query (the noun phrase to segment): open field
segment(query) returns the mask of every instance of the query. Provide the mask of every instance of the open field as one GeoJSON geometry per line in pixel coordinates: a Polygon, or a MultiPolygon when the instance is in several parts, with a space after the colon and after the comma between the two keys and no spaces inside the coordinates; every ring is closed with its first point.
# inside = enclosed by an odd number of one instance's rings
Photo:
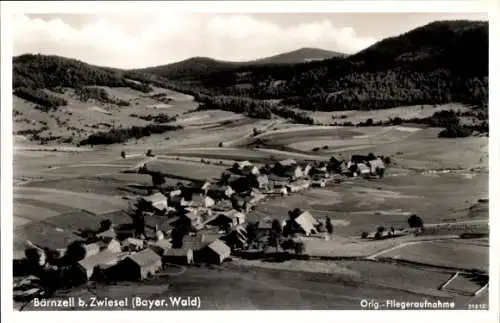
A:
{"type": "Polygon", "coordinates": [[[379,256],[380,257],[386,257],[400,260],[423,263],[438,266],[471,270],[481,270],[487,272],[489,267],[489,246],[483,246],[475,244],[464,243],[453,241],[433,242],[429,241],[403,247],[379,256]]]}

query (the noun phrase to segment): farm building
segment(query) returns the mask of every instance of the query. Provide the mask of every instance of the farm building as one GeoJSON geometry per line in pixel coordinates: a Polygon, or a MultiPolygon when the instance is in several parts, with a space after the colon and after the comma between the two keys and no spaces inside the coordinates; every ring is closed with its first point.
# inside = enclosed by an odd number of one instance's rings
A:
{"type": "Polygon", "coordinates": [[[267,175],[257,175],[253,184],[254,187],[261,189],[267,189],[269,186],[269,179],[267,175]]]}
{"type": "Polygon", "coordinates": [[[377,174],[377,170],[380,169],[385,169],[385,165],[381,158],[377,158],[377,159],[369,161],[370,171],[372,175],[373,175],[377,174]]]}
{"type": "Polygon", "coordinates": [[[182,190],[181,189],[178,189],[170,191],[168,197],[169,199],[177,196],[181,196],[182,192],[182,190]]]}
{"type": "Polygon", "coordinates": [[[235,192],[234,191],[231,187],[227,186],[216,186],[210,188],[207,193],[208,196],[215,200],[218,200],[230,198],[235,192]]]}
{"type": "Polygon", "coordinates": [[[160,211],[166,210],[168,206],[167,202],[167,198],[161,193],[159,192],[152,195],[140,198],[141,201],[153,208],[160,211]]]}
{"type": "Polygon", "coordinates": [[[104,251],[106,250],[117,253],[117,252],[121,252],[121,245],[119,241],[117,239],[113,238],[103,238],[96,243],[100,246],[100,251],[104,251]]]}
{"type": "Polygon", "coordinates": [[[185,264],[192,264],[194,260],[193,251],[192,249],[184,247],[180,248],[171,248],[166,250],[162,258],[164,262],[169,263],[180,264],[184,265],[185,264]]]}
{"type": "Polygon", "coordinates": [[[304,176],[304,173],[302,167],[299,165],[293,165],[291,166],[286,168],[283,173],[284,176],[292,179],[292,180],[300,178],[304,176]]]}
{"type": "Polygon", "coordinates": [[[204,196],[197,194],[196,194],[192,196],[192,206],[195,207],[209,208],[215,205],[215,201],[210,197],[208,196],[204,196]]]}
{"type": "Polygon", "coordinates": [[[159,255],[164,256],[168,250],[172,248],[172,244],[169,240],[163,239],[156,241],[149,241],[148,243],[148,247],[159,255]]]}
{"type": "Polygon", "coordinates": [[[236,226],[230,233],[220,238],[223,241],[232,249],[240,249],[246,247],[248,244],[247,232],[244,226],[236,226]]]}
{"type": "Polygon", "coordinates": [[[308,163],[305,163],[300,165],[302,169],[302,176],[307,176],[309,175],[312,168],[312,165],[308,163]]]}
{"type": "Polygon", "coordinates": [[[122,246],[124,251],[139,251],[143,249],[144,247],[144,241],[142,240],[130,237],[122,241],[122,246]]]}
{"type": "Polygon", "coordinates": [[[119,262],[120,254],[113,252],[109,250],[105,250],[84,259],[78,262],[72,267],[71,272],[72,279],[75,283],[80,284],[85,283],[92,278],[98,275],[98,267],[110,267],[115,265],[119,262]]]}
{"type": "Polygon", "coordinates": [[[303,211],[299,216],[295,217],[293,221],[295,222],[296,226],[295,226],[298,230],[300,232],[308,236],[308,235],[316,233],[316,227],[319,223],[311,214],[311,213],[307,211],[303,211]]]}
{"type": "Polygon", "coordinates": [[[133,254],[124,259],[120,264],[120,268],[124,273],[126,278],[132,280],[142,280],[147,278],[155,274],[161,269],[162,265],[162,259],[157,253],[152,250],[148,248],[141,251],[133,254]]]}
{"type": "Polygon", "coordinates": [[[232,208],[231,210],[217,214],[213,216],[205,222],[206,225],[213,226],[217,226],[223,228],[238,225],[245,223],[245,214],[238,211],[232,208]]]}
{"type": "Polygon", "coordinates": [[[370,160],[369,156],[361,155],[352,155],[350,161],[353,164],[361,164],[370,161],[370,160]]]}
{"type": "Polygon", "coordinates": [[[297,181],[286,185],[286,189],[287,188],[289,192],[298,192],[307,189],[311,184],[311,182],[307,180],[300,180],[302,181],[297,181]]]}
{"type": "Polygon", "coordinates": [[[253,175],[258,175],[260,172],[258,167],[253,165],[251,166],[247,166],[242,168],[240,173],[246,176],[253,175]]]}
{"type": "Polygon", "coordinates": [[[112,239],[116,238],[117,235],[115,230],[112,228],[109,229],[104,231],[97,234],[96,237],[100,239],[112,239]]]}
{"type": "Polygon", "coordinates": [[[277,164],[284,168],[287,168],[292,166],[297,165],[297,164],[296,160],[292,159],[286,159],[278,162],[277,164]]]}
{"type": "Polygon", "coordinates": [[[224,243],[224,242],[219,239],[217,239],[204,248],[200,251],[199,256],[200,261],[207,263],[214,264],[220,264],[231,255],[231,248],[224,243]]]}
{"type": "Polygon", "coordinates": [[[319,179],[321,180],[316,180],[312,181],[311,186],[313,187],[317,187],[322,188],[326,186],[326,181],[323,179],[319,179]]]}
{"type": "Polygon", "coordinates": [[[186,189],[187,189],[194,194],[201,194],[206,195],[212,185],[210,182],[206,181],[202,182],[195,182],[190,184],[186,189]]]}
{"type": "Polygon", "coordinates": [[[101,250],[101,246],[97,243],[92,243],[88,244],[84,244],[83,246],[85,250],[85,258],[87,258],[97,254],[101,250]]]}
{"type": "Polygon", "coordinates": [[[358,164],[357,166],[358,172],[360,176],[364,176],[365,177],[370,175],[370,169],[367,165],[363,164],[358,164]]]}

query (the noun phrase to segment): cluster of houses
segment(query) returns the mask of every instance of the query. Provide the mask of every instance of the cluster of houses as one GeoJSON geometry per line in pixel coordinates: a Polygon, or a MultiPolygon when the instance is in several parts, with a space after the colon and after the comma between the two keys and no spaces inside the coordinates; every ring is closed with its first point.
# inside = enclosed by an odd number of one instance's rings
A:
{"type": "MultiPolygon", "coordinates": [[[[93,279],[110,281],[125,280],[142,280],[154,275],[170,264],[220,264],[231,256],[232,251],[246,248],[248,244],[246,213],[252,210],[253,206],[267,196],[278,196],[300,191],[311,186],[323,187],[330,181],[340,181],[340,174],[355,176],[365,174],[365,165],[371,174],[377,174],[384,165],[380,158],[370,159],[353,159],[348,163],[339,162],[333,156],[329,161],[320,163],[299,163],[292,159],[283,160],[272,166],[266,165],[259,168],[248,161],[238,162],[224,172],[217,181],[194,183],[169,189],[159,188],[159,192],[135,199],[129,211],[133,223],[125,225],[114,225],[109,221],[103,221],[100,228],[80,241],[74,241],[65,248],[50,251],[27,241],[22,269],[36,276],[68,286],[78,285],[93,279]]],[[[308,211],[296,213],[281,226],[290,232],[308,235],[315,234],[320,224],[308,211]]],[[[272,230],[271,221],[260,221],[257,229],[267,235],[272,230]]]]}

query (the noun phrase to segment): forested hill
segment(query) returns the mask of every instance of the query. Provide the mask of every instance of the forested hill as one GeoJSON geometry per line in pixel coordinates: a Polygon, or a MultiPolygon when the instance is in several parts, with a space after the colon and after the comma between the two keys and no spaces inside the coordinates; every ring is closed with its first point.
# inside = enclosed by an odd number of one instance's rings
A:
{"type": "Polygon", "coordinates": [[[285,99],[285,103],[299,106],[304,109],[329,111],[351,109],[364,110],[386,108],[402,105],[447,103],[452,101],[483,105],[488,103],[488,22],[478,21],[438,21],[420,27],[398,36],[385,39],[354,55],[301,64],[265,66],[246,66],[207,70],[197,78],[179,79],[185,88],[201,90],[208,94],[217,95],[246,96],[261,99],[285,99]]]}

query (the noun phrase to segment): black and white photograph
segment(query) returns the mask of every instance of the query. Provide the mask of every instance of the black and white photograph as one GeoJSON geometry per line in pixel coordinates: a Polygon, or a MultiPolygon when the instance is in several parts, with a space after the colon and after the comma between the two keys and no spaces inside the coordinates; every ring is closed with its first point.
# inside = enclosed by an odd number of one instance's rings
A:
{"type": "Polygon", "coordinates": [[[486,1],[468,11],[452,6],[424,4],[427,11],[372,10],[378,1],[368,1],[349,12],[334,0],[326,10],[296,1],[292,8],[306,8],[305,12],[287,10],[286,4],[274,4],[272,12],[263,3],[225,10],[223,2],[214,2],[208,10],[145,1],[137,11],[120,10],[127,2],[109,2],[106,10],[99,10],[98,2],[80,2],[93,10],[30,10],[31,2],[10,6],[2,1],[2,38],[2,277],[8,267],[9,284],[2,283],[2,296],[9,295],[9,312],[52,311],[168,311],[247,310],[451,311],[490,312],[498,307],[498,268],[492,266],[490,234],[490,151],[489,95],[491,5],[486,1]],[[12,174],[4,174],[4,163],[11,163],[12,174]],[[13,158],[4,162],[4,150],[13,158]]]}

